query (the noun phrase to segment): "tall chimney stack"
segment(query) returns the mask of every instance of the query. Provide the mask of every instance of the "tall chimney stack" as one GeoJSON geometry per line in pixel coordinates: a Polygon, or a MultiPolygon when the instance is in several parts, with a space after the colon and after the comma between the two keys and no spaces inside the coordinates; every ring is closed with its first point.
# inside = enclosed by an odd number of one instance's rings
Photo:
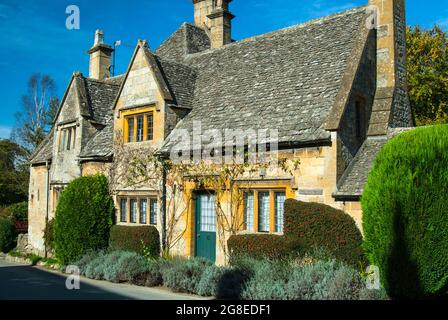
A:
{"type": "Polygon", "coordinates": [[[104,44],[104,32],[101,30],[96,30],[95,35],[94,44],[92,48],[87,52],[90,56],[89,74],[89,78],[100,80],[106,79],[110,77],[111,55],[114,50],[111,46],[104,44]]]}
{"type": "Polygon", "coordinates": [[[194,8],[195,25],[208,31],[210,37],[212,48],[219,48],[232,42],[231,35],[231,20],[236,17],[229,12],[229,3],[233,0],[193,0],[194,8]]]}
{"type": "Polygon", "coordinates": [[[393,93],[393,103],[389,122],[392,127],[405,127],[412,126],[413,122],[407,88],[406,65],[406,27],[405,0],[369,0],[369,4],[376,10],[377,16],[377,89],[387,89],[393,93]]]}

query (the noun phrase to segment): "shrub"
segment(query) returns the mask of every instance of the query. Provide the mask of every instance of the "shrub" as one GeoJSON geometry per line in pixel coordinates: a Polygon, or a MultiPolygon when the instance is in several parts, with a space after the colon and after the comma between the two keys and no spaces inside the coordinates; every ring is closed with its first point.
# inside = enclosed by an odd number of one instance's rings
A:
{"type": "Polygon", "coordinates": [[[142,286],[151,287],[161,286],[163,283],[163,279],[161,269],[163,264],[158,260],[149,260],[147,264],[147,268],[141,273],[135,276],[131,283],[142,286]]]}
{"type": "Polygon", "coordinates": [[[110,231],[110,240],[109,245],[112,250],[123,250],[135,252],[144,255],[148,255],[153,258],[160,256],[160,238],[158,230],[153,226],[123,226],[113,225],[110,231]]]}
{"type": "Polygon", "coordinates": [[[286,259],[300,251],[301,247],[299,240],[293,237],[286,237],[277,235],[263,234],[249,234],[245,235],[234,235],[229,238],[228,242],[228,246],[230,253],[230,260],[234,259],[239,256],[249,255],[256,259],[268,259],[273,260],[282,259],[286,259]]]}
{"type": "Polygon", "coordinates": [[[79,259],[89,250],[97,250],[108,247],[110,227],[112,226],[114,205],[113,201],[108,191],[108,183],[106,177],[99,175],[94,176],[84,177],[76,179],[70,183],[61,195],[59,203],[56,210],[56,214],[54,226],[54,244],[56,256],[63,264],[66,264],[79,259]]]}
{"type": "Polygon", "coordinates": [[[80,272],[81,275],[86,276],[86,270],[89,264],[100,255],[101,255],[101,252],[96,252],[92,250],[84,254],[81,259],[80,259],[76,262],[73,263],[73,265],[75,265],[79,268],[80,272]]]}
{"type": "Polygon", "coordinates": [[[371,263],[379,267],[382,282],[389,295],[393,298],[414,298],[445,294],[448,283],[448,217],[446,213],[448,206],[448,198],[445,193],[448,188],[448,127],[444,125],[417,129],[400,135],[387,143],[378,155],[368,179],[362,199],[363,217],[363,226],[365,233],[364,248],[371,263]]]}
{"type": "Polygon", "coordinates": [[[217,296],[221,277],[223,276],[227,269],[212,265],[205,269],[197,286],[197,294],[203,296],[217,296]]]}
{"type": "Polygon", "coordinates": [[[100,252],[94,259],[89,262],[88,263],[85,268],[85,276],[89,278],[99,280],[104,279],[105,268],[106,266],[105,261],[106,263],[107,256],[105,252],[100,252]]]}
{"type": "Polygon", "coordinates": [[[357,267],[359,263],[365,261],[362,248],[362,236],[353,219],[344,212],[322,204],[300,202],[295,200],[290,199],[285,202],[284,227],[284,232],[287,237],[294,237],[300,240],[302,246],[308,250],[312,250],[316,248],[324,248],[337,259],[357,267]]]}
{"type": "Polygon", "coordinates": [[[44,239],[45,245],[47,248],[54,249],[54,225],[55,219],[49,220],[45,227],[44,234],[44,239]]]}
{"type": "Polygon", "coordinates": [[[28,221],[28,203],[26,202],[22,202],[20,203],[14,204],[9,207],[9,211],[13,218],[18,221],[28,221]]]}
{"type": "Polygon", "coordinates": [[[212,264],[209,260],[201,258],[192,258],[190,259],[178,259],[166,265],[162,270],[163,282],[165,286],[176,292],[191,293],[198,293],[198,285],[206,268],[211,266],[212,264]]]}
{"type": "Polygon", "coordinates": [[[148,267],[146,259],[140,255],[134,252],[117,251],[111,253],[107,255],[104,261],[105,266],[104,269],[104,279],[113,282],[117,283],[122,282],[131,282],[135,279],[146,273],[148,269],[148,267]]]}
{"type": "Polygon", "coordinates": [[[0,219],[0,251],[6,253],[13,249],[15,245],[15,229],[14,225],[9,219],[1,218],[0,219]]]}
{"type": "Polygon", "coordinates": [[[378,290],[372,290],[365,288],[360,289],[359,298],[361,300],[375,301],[380,300],[389,300],[389,298],[385,289],[383,288],[382,288],[378,290]]]}
{"type": "Polygon", "coordinates": [[[276,262],[272,262],[265,260],[263,261],[258,261],[252,265],[252,275],[249,281],[245,282],[244,288],[241,294],[241,299],[252,300],[282,300],[286,299],[285,290],[286,283],[288,282],[288,276],[290,272],[290,268],[286,263],[276,262]]]}
{"type": "Polygon", "coordinates": [[[326,261],[320,261],[300,267],[294,268],[290,274],[285,290],[288,299],[297,300],[357,300],[359,296],[359,291],[361,287],[361,280],[357,272],[349,267],[343,265],[334,260],[328,260],[326,261]]]}

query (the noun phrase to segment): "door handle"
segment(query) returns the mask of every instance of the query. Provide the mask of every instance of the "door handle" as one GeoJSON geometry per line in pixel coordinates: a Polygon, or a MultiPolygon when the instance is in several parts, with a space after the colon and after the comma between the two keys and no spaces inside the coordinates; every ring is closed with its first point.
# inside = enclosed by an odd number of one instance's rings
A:
{"type": "Polygon", "coordinates": [[[197,235],[197,238],[201,238],[201,235],[197,235]]]}

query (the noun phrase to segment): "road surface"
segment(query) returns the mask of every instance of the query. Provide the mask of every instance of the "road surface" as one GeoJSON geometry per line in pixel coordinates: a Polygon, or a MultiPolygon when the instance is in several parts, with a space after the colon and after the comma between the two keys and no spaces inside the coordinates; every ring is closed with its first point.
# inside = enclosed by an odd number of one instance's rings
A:
{"type": "Polygon", "coordinates": [[[107,282],[81,278],[80,286],[80,290],[68,290],[66,287],[66,280],[67,276],[56,272],[50,272],[42,268],[16,264],[8,262],[0,258],[0,300],[189,300],[197,298],[187,295],[175,294],[163,289],[153,288],[147,288],[124,284],[115,284],[107,282]]]}

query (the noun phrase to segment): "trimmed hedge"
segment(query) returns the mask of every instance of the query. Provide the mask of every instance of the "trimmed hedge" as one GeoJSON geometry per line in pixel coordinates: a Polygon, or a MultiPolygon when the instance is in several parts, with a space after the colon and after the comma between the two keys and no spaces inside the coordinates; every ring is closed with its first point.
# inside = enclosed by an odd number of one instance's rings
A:
{"type": "Polygon", "coordinates": [[[119,250],[130,251],[145,255],[149,255],[152,257],[156,257],[160,256],[160,238],[158,230],[153,226],[125,226],[113,225],[110,231],[110,236],[109,245],[112,250],[119,250]]]}
{"type": "Polygon", "coordinates": [[[297,238],[268,234],[246,234],[244,235],[232,235],[228,241],[228,247],[231,254],[231,259],[247,255],[257,259],[266,259],[275,260],[288,258],[293,254],[299,252],[302,246],[297,238]]]}
{"type": "Polygon", "coordinates": [[[6,253],[13,249],[15,240],[15,229],[14,225],[11,221],[10,219],[2,218],[0,218],[0,251],[6,253]]]}
{"type": "Polygon", "coordinates": [[[387,143],[377,157],[367,183],[362,200],[363,216],[363,225],[365,233],[364,248],[371,263],[378,266],[384,287],[393,298],[416,298],[446,294],[448,283],[448,199],[447,195],[448,185],[448,126],[443,125],[416,129],[402,134],[387,143]]]}
{"type": "Polygon", "coordinates": [[[109,195],[107,178],[102,175],[77,178],[70,183],[61,195],[56,211],[54,227],[54,246],[56,257],[64,264],[68,264],[81,258],[83,254],[91,250],[96,250],[107,248],[109,241],[109,234],[113,221],[114,204],[111,196],[109,195]]]}
{"type": "Polygon", "coordinates": [[[317,249],[324,249],[335,258],[350,265],[359,267],[359,263],[365,262],[362,246],[363,237],[355,222],[349,215],[342,211],[323,204],[301,202],[296,200],[288,199],[285,203],[284,224],[284,231],[286,236],[300,239],[301,244],[308,250],[317,249]]]}

